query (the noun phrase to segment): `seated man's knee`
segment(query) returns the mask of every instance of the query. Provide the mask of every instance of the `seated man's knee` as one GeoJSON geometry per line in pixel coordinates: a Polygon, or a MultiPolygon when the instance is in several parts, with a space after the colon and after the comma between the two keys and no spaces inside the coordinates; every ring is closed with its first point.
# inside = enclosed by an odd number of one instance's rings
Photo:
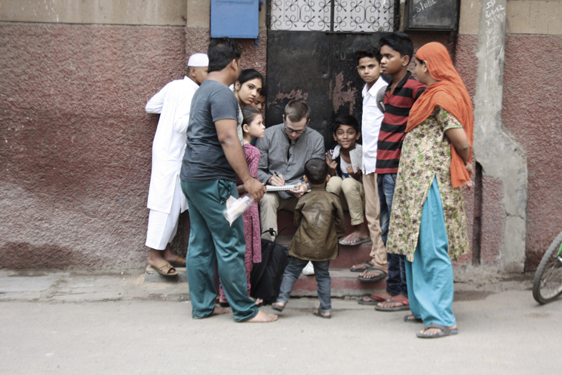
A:
{"type": "Polygon", "coordinates": [[[359,184],[360,183],[352,178],[347,178],[341,182],[341,189],[345,192],[358,189],[357,188],[357,184],[359,184]]]}
{"type": "Polygon", "coordinates": [[[261,210],[262,209],[274,208],[276,212],[278,205],[278,198],[276,193],[266,193],[259,202],[259,206],[261,210]]]}
{"type": "Polygon", "coordinates": [[[339,195],[342,189],[342,181],[341,177],[336,176],[332,176],[328,182],[326,189],[328,192],[337,194],[339,195]]]}

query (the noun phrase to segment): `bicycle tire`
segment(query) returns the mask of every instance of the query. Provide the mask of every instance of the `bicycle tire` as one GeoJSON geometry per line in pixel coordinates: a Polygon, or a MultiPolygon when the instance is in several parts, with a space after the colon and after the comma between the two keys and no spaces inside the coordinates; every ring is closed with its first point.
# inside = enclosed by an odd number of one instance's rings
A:
{"type": "Polygon", "coordinates": [[[543,256],[536,272],[533,285],[533,298],[540,304],[545,304],[552,301],[562,294],[562,255],[558,254],[562,245],[562,231],[553,241],[543,256]]]}

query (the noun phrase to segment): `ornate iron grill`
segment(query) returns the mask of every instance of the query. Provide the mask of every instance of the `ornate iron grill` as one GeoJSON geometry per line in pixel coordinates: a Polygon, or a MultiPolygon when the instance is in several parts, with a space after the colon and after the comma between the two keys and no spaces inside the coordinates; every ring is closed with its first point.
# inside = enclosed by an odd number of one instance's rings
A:
{"type": "Polygon", "coordinates": [[[299,31],[352,32],[389,32],[395,30],[395,12],[397,0],[270,0],[270,30],[299,31]]]}

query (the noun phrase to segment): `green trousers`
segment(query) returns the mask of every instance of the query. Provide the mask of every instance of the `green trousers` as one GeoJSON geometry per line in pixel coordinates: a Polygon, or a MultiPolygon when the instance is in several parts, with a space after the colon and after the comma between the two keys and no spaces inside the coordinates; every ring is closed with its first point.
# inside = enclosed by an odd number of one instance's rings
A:
{"type": "Polygon", "coordinates": [[[218,262],[219,275],[224,291],[233,311],[235,321],[244,321],[252,318],[259,312],[254,302],[248,295],[247,290],[246,272],[244,266],[244,256],[246,247],[242,216],[235,220],[231,227],[222,214],[226,207],[225,202],[230,195],[238,197],[235,183],[227,180],[214,180],[202,182],[189,182],[181,181],[182,190],[188,201],[191,228],[187,256],[187,275],[193,318],[204,318],[211,315],[215,306],[217,292],[212,281],[216,262],[218,262]]]}

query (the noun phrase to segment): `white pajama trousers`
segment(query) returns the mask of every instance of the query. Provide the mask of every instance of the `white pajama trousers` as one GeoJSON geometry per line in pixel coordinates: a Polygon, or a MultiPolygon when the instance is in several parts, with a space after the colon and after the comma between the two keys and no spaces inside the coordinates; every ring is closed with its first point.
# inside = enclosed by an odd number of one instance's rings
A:
{"type": "Polygon", "coordinates": [[[147,235],[146,246],[156,250],[165,250],[166,246],[172,241],[176,234],[178,227],[179,215],[188,208],[186,199],[182,192],[179,177],[176,180],[176,184],[170,213],[167,213],[151,209],[149,215],[147,235]]]}

